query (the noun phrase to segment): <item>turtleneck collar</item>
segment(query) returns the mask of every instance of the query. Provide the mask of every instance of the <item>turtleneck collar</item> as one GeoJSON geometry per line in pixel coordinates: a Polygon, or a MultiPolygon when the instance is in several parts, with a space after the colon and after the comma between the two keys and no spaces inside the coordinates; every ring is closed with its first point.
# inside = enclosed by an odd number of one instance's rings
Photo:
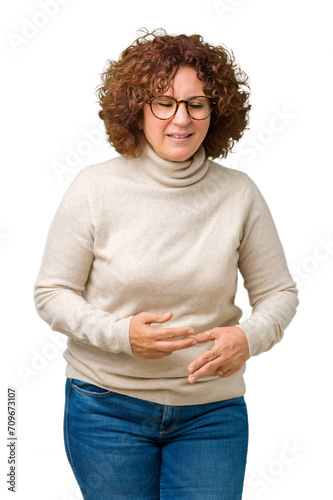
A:
{"type": "Polygon", "coordinates": [[[209,167],[209,162],[205,157],[205,151],[202,144],[191,160],[183,162],[175,162],[163,159],[155,153],[148,143],[144,152],[141,157],[134,162],[137,173],[148,183],[153,185],[157,185],[165,187],[184,187],[195,183],[202,179],[207,172],[209,167]]]}

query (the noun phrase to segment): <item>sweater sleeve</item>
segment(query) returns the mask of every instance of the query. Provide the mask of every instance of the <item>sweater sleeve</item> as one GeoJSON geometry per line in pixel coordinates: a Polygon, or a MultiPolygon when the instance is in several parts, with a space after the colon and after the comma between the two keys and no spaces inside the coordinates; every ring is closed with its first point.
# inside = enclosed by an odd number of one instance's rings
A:
{"type": "Polygon", "coordinates": [[[254,182],[248,178],[244,201],[246,208],[246,213],[241,241],[239,249],[239,268],[244,280],[244,285],[247,290],[252,311],[250,317],[238,325],[246,334],[249,344],[250,357],[271,349],[274,345],[282,339],[285,329],[294,317],[298,303],[298,299],[296,285],[289,272],[284,253],[276,228],[267,204],[254,182]]]}
{"type": "Polygon", "coordinates": [[[89,182],[90,177],[83,171],[76,177],[66,193],[60,205],[52,222],[47,239],[41,266],[34,289],[35,304],[38,314],[50,325],[53,330],[61,332],[73,339],[113,353],[124,352],[132,354],[129,338],[129,325],[132,316],[125,318],[120,318],[88,303],[84,297],[84,291],[94,257],[94,226],[90,212],[89,195],[92,191],[89,182]]]}

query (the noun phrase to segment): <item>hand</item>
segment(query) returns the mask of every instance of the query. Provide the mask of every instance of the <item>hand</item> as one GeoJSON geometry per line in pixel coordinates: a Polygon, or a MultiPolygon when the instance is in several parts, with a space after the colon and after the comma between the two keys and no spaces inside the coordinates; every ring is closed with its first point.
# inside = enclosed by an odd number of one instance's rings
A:
{"type": "Polygon", "coordinates": [[[219,376],[225,378],[230,376],[237,372],[245,363],[249,357],[249,348],[247,338],[244,332],[238,327],[217,327],[210,330],[210,339],[206,332],[194,335],[199,344],[211,340],[215,340],[215,345],[211,347],[215,354],[215,358],[209,349],[200,356],[189,365],[188,370],[191,374],[188,378],[190,383],[194,383],[200,378],[204,376],[219,376]]]}
{"type": "Polygon", "coordinates": [[[177,327],[157,328],[151,327],[151,323],[164,323],[172,318],[172,313],[165,313],[161,312],[155,313],[147,312],[143,312],[132,317],[130,323],[130,329],[129,334],[131,347],[134,355],[146,359],[159,359],[166,356],[170,356],[174,351],[187,348],[197,344],[197,340],[193,337],[180,340],[174,340],[175,338],[184,336],[193,335],[194,331],[191,327],[177,327]]]}

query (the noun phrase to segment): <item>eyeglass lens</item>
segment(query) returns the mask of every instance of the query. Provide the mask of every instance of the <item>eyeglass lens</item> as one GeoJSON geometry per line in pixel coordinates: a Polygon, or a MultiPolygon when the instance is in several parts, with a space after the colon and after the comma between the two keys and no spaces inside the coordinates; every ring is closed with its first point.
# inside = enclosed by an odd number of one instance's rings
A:
{"type": "MultiPolygon", "coordinates": [[[[151,104],[152,110],[154,114],[157,118],[164,119],[168,119],[172,117],[176,113],[177,105],[177,100],[170,96],[163,96],[152,99],[151,104]]],[[[210,115],[211,111],[211,103],[209,99],[200,95],[199,97],[194,97],[189,100],[187,104],[187,110],[190,116],[195,119],[205,119],[210,115]]]]}

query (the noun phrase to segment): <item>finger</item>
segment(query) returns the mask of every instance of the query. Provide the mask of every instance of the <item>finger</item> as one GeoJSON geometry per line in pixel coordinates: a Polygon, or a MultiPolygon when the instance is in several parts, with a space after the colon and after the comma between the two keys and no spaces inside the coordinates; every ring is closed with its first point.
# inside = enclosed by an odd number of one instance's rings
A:
{"type": "Polygon", "coordinates": [[[186,327],[164,328],[153,328],[150,332],[155,338],[158,341],[172,340],[172,339],[185,336],[192,335],[191,339],[196,341],[195,343],[197,343],[197,341],[194,336],[193,335],[193,328],[186,326],[186,327]]]}
{"type": "Polygon", "coordinates": [[[161,341],[157,342],[156,344],[156,348],[158,352],[172,353],[173,352],[179,350],[184,349],[195,346],[197,343],[195,339],[184,339],[182,340],[173,340],[169,342],[161,341]]]}
{"type": "Polygon", "coordinates": [[[190,383],[194,383],[202,377],[205,376],[216,376],[217,370],[218,370],[220,365],[220,361],[219,360],[215,360],[207,363],[188,377],[188,379],[190,383]]]}
{"type": "Polygon", "coordinates": [[[196,340],[197,338],[198,343],[202,343],[215,340],[217,337],[216,331],[213,328],[212,330],[208,330],[204,332],[201,332],[195,335],[196,340]]]}
{"type": "Polygon", "coordinates": [[[152,323],[163,323],[170,320],[172,318],[173,314],[172,312],[142,312],[141,314],[143,322],[146,324],[150,325],[152,323]]]}
{"type": "Polygon", "coordinates": [[[235,373],[236,373],[236,370],[232,371],[234,370],[227,370],[225,371],[219,370],[224,374],[222,375],[219,373],[216,374],[220,377],[218,378],[225,378],[229,377],[235,373]]]}
{"type": "Polygon", "coordinates": [[[168,341],[158,341],[152,340],[149,344],[144,346],[140,345],[136,345],[134,352],[136,356],[146,359],[157,359],[165,356],[169,356],[175,351],[192,347],[197,344],[196,340],[192,338],[189,338],[180,340],[176,341],[174,340],[168,341]]]}
{"type": "Polygon", "coordinates": [[[221,366],[220,365],[217,369],[216,375],[221,378],[224,377],[228,376],[228,373],[231,371],[221,366]]]}
{"type": "Polygon", "coordinates": [[[188,370],[190,373],[194,373],[208,363],[216,359],[217,355],[216,351],[214,349],[206,351],[196,359],[189,365],[188,370]],[[213,351],[215,354],[215,359],[212,352],[213,351]]]}
{"type": "Polygon", "coordinates": [[[142,314],[143,323],[152,328],[151,332],[158,332],[158,337],[155,338],[158,340],[172,339],[176,337],[180,337],[194,334],[193,328],[188,326],[171,328],[157,328],[151,327],[151,323],[163,323],[170,320],[174,313],[170,312],[165,313],[163,312],[153,313],[147,312],[143,312],[142,314]]]}

